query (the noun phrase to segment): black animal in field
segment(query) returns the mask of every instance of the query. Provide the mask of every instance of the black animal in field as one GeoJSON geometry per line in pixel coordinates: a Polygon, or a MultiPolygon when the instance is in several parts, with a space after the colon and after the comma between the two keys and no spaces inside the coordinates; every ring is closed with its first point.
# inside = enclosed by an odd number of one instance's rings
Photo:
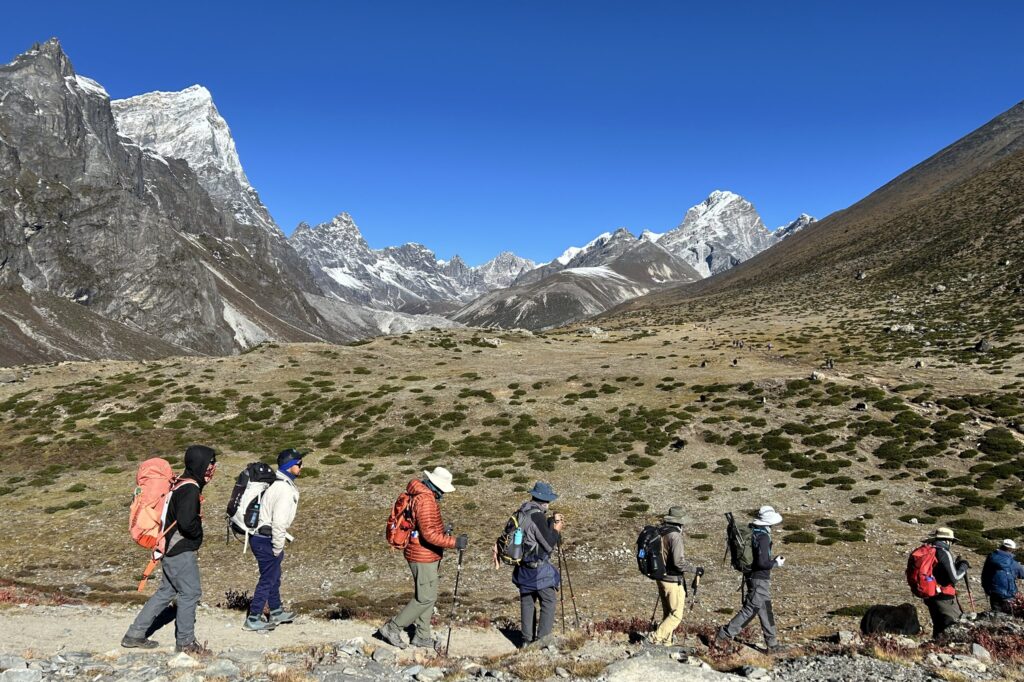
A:
{"type": "Polygon", "coordinates": [[[861,633],[865,635],[887,633],[907,635],[918,635],[921,631],[921,626],[915,606],[910,603],[905,603],[898,606],[882,605],[876,605],[869,608],[864,615],[860,624],[861,633]]]}

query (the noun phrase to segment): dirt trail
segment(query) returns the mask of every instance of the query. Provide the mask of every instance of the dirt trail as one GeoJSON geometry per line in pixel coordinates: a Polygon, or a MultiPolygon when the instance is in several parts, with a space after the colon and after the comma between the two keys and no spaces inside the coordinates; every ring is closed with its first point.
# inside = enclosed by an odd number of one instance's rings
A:
{"type": "MultiPolygon", "coordinates": [[[[0,609],[0,652],[18,653],[31,652],[37,656],[50,656],[62,652],[102,653],[118,649],[121,638],[137,612],[137,608],[82,606],[33,606],[0,609]]],[[[340,642],[359,637],[374,645],[389,646],[371,637],[379,624],[352,620],[325,620],[299,616],[294,623],[282,626],[270,633],[256,633],[242,630],[243,614],[211,607],[200,609],[197,620],[197,638],[216,652],[232,650],[284,649],[340,642]]],[[[455,628],[451,641],[451,655],[483,658],[515,652],[513,644],[494,628],[455,628]]],[[[174,628],[170,623],[152,636],[163,645],[157,651],[173,652],[174,628]]],[[[438,627],[434,636],[445,636],[448,628],[438,627]]]]}

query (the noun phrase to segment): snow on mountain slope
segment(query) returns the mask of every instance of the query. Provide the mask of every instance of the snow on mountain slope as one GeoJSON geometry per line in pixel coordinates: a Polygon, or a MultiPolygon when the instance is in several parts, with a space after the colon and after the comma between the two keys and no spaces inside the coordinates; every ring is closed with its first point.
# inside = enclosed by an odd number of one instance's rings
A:
{"type": "Polygon", "coordinates": [[[773,239],[754,207],[746,200],[732,192],[715,190],[705,201],[690,208],[679,226],[661,236],[657,243],[679,257],[687,261],[705,277],[725,270],[753,256],[772,245],[773,239]]]}
{"type": "Polygon", "coordinates": [[[121,100],[112,100],[111,105],[119,133],[142,146],[153,150],[165,157],[182,159],[187,161],[203,186],[217,205],[243,224],[259,226],[283,236],[244,172],[228,125],[215,106],[210,92],[204,86],[194,85],[179,92],[156,91],[121,100]]]}
{"type": "Polygon", "coordinates": [[[771,233],[775,244],[816,222],[817,219],[803,212],[798,218],[787,224],[779,227],[771,233]]]}
{"type": "Polygon", "coordinates": [[[370,248],[349,213],[341,213],[331,221],[312,227],[305,223],[300,224],[290,238],[290,242],[312,270],[320,286],[334,298],[392,311],[421,312],[442,311],[456,307],[488,291],[511,284],[517,277],[535,267],[534,263],[506,251],[481,266],[469,267],[458,255],[447,261],[439,260],[431,250],[420,244],[413,243],[376,250],[370,248]]]}
{"type": "Polygon", "coordinates": [[[453,319],[468,325],[489,327],[543,329],[569,324],[601,313],[623,302],[669,285],[697,281],[701,276],[691,266],[651,241],[639,239],[623,228],[613,233],[605,233],[574,255],[563,267],[557,260],[522,277],[510,288],[496,290],[477,299],[454,314],[453,319]],[[550,273],[537,279],[533,276],[545,270],[550,273]]]}

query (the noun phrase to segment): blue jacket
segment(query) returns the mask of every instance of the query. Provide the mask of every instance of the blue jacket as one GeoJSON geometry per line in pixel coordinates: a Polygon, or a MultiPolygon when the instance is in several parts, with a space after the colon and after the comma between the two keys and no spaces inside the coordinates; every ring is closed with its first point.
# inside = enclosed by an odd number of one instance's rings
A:
{"type": "Polygon", "coordinates": [[[551,527],[551,520],[547,519],[543,508],[535,502],[530,501],[522,505],[518,513],[529,515],[531,523],[527,524],[526,536],[524,542],[528,549],[528,558],[537,564],[534,568],[523,565],[517,566],[513,569],[512,580],[522,594],[530,593],[549,588],[556,588],[560,586],[560,573],[550,561],[550,555],[556,548],[560,540],[560,534],[551,527]]]}
{"type": "Polygon", "coordinates": [[[982,586],[986,594],[1005,600],[1013,599],[1017,593],[1016,579],[1024,579],[1024,567],[1016,561],[1012,553],[998,548],[987,557],[981,575],[982,586]]]}

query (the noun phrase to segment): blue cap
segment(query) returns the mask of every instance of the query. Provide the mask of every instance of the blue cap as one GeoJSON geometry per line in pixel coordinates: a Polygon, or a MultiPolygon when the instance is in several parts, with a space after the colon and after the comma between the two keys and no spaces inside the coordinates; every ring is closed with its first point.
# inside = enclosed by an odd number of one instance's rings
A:
{"type": "Polygon", "coordinates": [[[545,502],[551,502],[555,500],[559,497],[553,490],[549,483],[537,481],[532,490],[528,492],[532,498],[545,502]]]}

